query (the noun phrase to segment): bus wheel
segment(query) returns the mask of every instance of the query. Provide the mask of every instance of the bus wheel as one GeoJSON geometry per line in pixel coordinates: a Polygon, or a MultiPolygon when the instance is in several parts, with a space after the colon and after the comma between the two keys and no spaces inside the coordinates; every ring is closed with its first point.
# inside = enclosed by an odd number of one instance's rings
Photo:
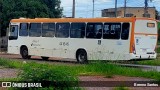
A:
{"type": "Polygon", "coordinates": [[[27,47],[22,47],[21,50],[21,55],[23,59],[30,59],[31,57],[32,56],[28,55],[28,51],[27,47]]]}
{"type": "Polygon", "coordinates": [[[82,63],[87,63],[87,54],[85,50],[78,50],[76,54],[76,58],[78,62],[84,64],[82,63]]]}
{"type": "Polygon", "coordinates": [[[41,56],[42,59],[44,60],[48,60],[49,58],[50,57],[45,57],[41,56]]]}

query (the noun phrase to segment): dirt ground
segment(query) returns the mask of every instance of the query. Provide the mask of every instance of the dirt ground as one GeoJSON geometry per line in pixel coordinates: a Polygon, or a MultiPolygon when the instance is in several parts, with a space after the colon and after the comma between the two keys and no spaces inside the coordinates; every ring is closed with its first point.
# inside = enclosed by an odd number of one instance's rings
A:
{"type": "Polygon", "coordinates": [[[16,78],[18,73],[18,70],[16,69],[2,68],[4,69],[0,69],[0,78],[16,78]]]}
{"type": "MultiPolygon", "coordinates": [[[[104,81],[112,81],[110,82],[115,81],[136,81],[134,82],[139,81],[149,81],[153,79],[149,79],[137,77],[133,77],[119,76],[114,76],[111,78],[107,78],[103,76],[79,76],[79,80],[81,81],[85,81],[84,82],[88,81],[88,83],[96,82],[96,81],[100,83],[101,84],[102,82],[102,84],[106,82],[104,81]]],[[[3,78],[16,78],[19,70],[15,69],[11,69],[2,67],[0,65],[0,76],[1,80],[3,78]]],[[[160,90],[160,86],[158,87],[126,87],[130,90],[160,90]]],[[[86,90],[113,90],[116,88],[114,87],[96,87],[94,84],[93,86],[95,87],[82,87],[86,90]]],[[[7,58],[21,60],[21,59],[20,55],[11,55],[3,53],[0,53],[0,57],[3,58],[7,58]]],[[[37,57],[33,57],[35,58],[34,61],[38,61],[40,60],[39,56],[37,59],[37,57]]],[[[0,90],[7,90],[4,88],[0,88],[0,90]]],[[[58,63],[62,63],[60,62],[55,62],[58,63]]],[[[54,61],[53,63],[55,63],[54,61]]]]}
{"type": "MultiPolygon", "coordinates": [[[[119,82],[123,81],[121,82],[125,81],[129,82],[133,82],[136,81],[134,82],[141,81],[150,81],[153,79],[149,79],[138,77],[132,77],[120,76],[116,75],[118,76],[115,76],[111,78],[107,78],[103,76],[81,76],[79,77],[80,81],[89,81],[90,83],[98,81],[98,82],[103,84],[106,85],[103,83],[108,83],[108,84],[113,82],[116,81],[114,82],[119,82]],[[106,81],[108,82],[105,82],[106,81]]],[[[160,90],[160,87],[127,87],[127,89],[132,90],[160,90]]],[[[90,85],[95,87],[85,87],[86,90],[113,90],[116,88],[114,87],[97,87],[94,85],[90,85]]],[[[96,83],[97,84],[99,85],[100,84],[96,83]]]]}

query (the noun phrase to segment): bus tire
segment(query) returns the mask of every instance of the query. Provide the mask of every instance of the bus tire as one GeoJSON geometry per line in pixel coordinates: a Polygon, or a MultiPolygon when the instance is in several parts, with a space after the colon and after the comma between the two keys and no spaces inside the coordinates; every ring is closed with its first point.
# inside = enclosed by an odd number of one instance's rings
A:
{"type": "Polygon", "coordinates": [[[85,50],[81,49],[77,51],[76,56],[77,62],[82,64],[87,63],[88,63],[87,58],[87,54],[85,50]]]}
{"type": "Polygon", "coordinates": [[[42,59],[44,60],[48,60],[49,58],[50,57],[45,57],[41,56],[42,59]]]}
{"type": "Polygon", "coordinates": [[[26,47],[22,47],[20,53],[23,59],[30,59],[31,57],[32,56],[28,55],[28,48],[26,47]]]}

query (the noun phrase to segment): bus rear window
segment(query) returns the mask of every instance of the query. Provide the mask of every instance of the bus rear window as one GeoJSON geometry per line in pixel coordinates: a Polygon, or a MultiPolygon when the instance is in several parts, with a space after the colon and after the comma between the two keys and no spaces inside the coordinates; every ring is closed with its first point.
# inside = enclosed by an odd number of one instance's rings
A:
{"type": "Polygon", "coordinates": [[[155,27],[155,23],[147,23],[147,27],[154,28],[155,27]]]}

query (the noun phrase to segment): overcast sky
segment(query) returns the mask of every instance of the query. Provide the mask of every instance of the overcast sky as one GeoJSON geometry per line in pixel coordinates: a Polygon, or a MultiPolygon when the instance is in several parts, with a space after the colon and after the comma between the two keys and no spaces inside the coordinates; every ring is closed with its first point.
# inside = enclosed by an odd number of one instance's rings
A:
{"type": "MultiPolygon", "coordinates": [[[[74,15],[78,18],[81,17],[86,18],[90,18],[92,17],[93,5],[93,0],[75,0],[76,2],[76,15],[74,15]]],[[[95,2],[95,8],[94,13],[95,11],[94,16],[97,17],[101,17],[101,10],[108,8],[114,8],[115,6],[115,0],[94,0],[95,2]]],[[[71,17],[72,15],[72,6],[73,0],[61,0],[61,7],[63,7],[63,14],[67,16],[67,17],[71,17]]],[[[127,6],[130,7],[144,7],[144,1],[146,0],[127,0],[127,6]]],[[[160,0],[154,0],[151,2],[149,2],[149,6],[152,7],[156,7],[157,10],[160,11],[160,0]]],[[[116,0],[118,1],[117,4],[118,7],[123,7],[124,5],[124,0],[116,0]]]]}

